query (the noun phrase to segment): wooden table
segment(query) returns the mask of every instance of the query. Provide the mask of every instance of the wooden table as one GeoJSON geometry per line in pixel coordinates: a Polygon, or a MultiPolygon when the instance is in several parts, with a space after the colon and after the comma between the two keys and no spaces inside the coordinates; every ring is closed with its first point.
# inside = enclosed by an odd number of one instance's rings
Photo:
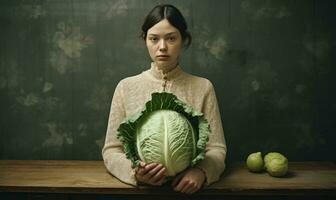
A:
{"type": "Polygon", "coordinates": [[[155,187],[142,186],[137,188],[123,183],[109,174],[106,170],[102,161],[81,161],[17,160],[0,160],[0,199],[100,199],[110,199],[115,196],[118,199],[145,199],[147,198],[156,199],[222,199],[225,197],[232,199],[250,199],[253,197],[263,198],[298,199],[308,197],[318,199],[336,199],[336,164],[331,162],[290,162],[288,176],[281,178],[270,177],[267,173],[252,173],[247,170],[243,163],[235,163],[228,166],[220,181],[192,195],[182,195],[173,191],[169,186],[155,187]]]}

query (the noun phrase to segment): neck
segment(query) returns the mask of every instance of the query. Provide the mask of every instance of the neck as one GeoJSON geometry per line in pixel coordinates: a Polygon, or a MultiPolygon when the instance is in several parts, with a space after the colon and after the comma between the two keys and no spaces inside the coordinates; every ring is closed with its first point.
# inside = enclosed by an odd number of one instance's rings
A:
{"type": "Polygon", "coordinates": [[[177,67],[178,63],[177,60],[176,62],[170,65],[158,65],[158,64],[154,62],[154,65],[158,68],[156,69],[162,70],[163,73],[167,73],[171,71],[177,67]]]}

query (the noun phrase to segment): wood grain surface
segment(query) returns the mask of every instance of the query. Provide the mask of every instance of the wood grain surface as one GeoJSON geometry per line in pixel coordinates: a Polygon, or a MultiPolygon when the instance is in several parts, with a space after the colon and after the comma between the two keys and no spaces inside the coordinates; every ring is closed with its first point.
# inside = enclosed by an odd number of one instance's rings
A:
{"type": "MultiPolygon", "coordinates": [[[[0,160],[0,192],[20,192],[53,193],[76,193],[107,194],[162,194],[173,195],[175,193],[168,184],[160,187],[152,187],[146,186],[134,187],[123,183],[108,173],[102,161],[38,160],[0,160]]],[[[286,177],[278,178],[269,176],[266,172],[262,173],[252,173],[247,170],[243,163],[230,163],[219,181],[204,189],[199,192],[200,195],[269,195],[277,194],[280,195],[329,195],[336,196],[336,164],[331,162],[289,162],[289,172],[286,177]]]]}

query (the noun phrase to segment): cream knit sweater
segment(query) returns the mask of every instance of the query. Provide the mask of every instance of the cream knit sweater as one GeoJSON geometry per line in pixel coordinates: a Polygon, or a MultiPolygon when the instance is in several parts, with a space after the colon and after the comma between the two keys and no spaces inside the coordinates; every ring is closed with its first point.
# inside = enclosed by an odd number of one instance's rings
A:
{"type": "Polygon", "coordinates": [[[135,170],[131,168],[131,162],[126,157],[121,142],[117,139],[116,135],[118,127],[125,117],[136,112],[140,112],[144,107],[145,103],[150,100],[152,92],[170,92],[177,96],[177,98],[193,106],[194,109],[203,113],[210,124],[212,132],[206,147],[206,154],[205,159],[198,165],[205,171],[206,177],[206,186],[218,180],[225,168],[226,146],[218,104],[213,86],[209,80],[183,72],[179,65],[169,72],[165,74],[152,63],[151,68],[138,75],[126,78],[120,81],[115,90],[112,101],[107,130],[106,138],[102,153],[105,165],[108,171],[122,182],[136,186],[137,182],[135,178],[135,170]]]}

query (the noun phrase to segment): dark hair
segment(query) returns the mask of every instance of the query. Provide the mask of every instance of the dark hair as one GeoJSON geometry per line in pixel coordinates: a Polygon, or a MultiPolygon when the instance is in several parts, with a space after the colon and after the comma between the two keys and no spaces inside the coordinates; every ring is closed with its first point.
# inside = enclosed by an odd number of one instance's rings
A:
{"type": "Polygon", "coordinates": [[[167,19],[171,25],[178,29],[182,37],[185,46],[188,47],[190,46],[192,39],[192,38],[190,34],[187,30],[187,24],[184,17],[178,9],[172,5],[166,4],[162,4],[164,5],[158,5],[153,8],[146,17],[144,22],[142,26],[142,32],[141,36],[145,41],[147,36],[147,31],[153,26],[158,23],[162,20],[167,19]]]}

